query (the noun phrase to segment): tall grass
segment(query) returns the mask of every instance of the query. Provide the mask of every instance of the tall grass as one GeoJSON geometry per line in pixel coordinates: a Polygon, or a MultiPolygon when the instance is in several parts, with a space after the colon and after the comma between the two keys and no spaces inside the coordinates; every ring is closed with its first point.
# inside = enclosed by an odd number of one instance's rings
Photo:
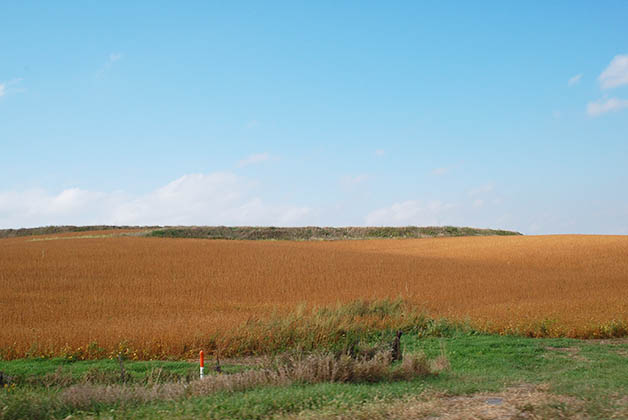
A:
{"type": "Polygon", "coordinates": [[[337,351],[354,351],[360,344],[383,340],[388,336],[391,340],[396,329],[411,332],[425,331],[429,326],[431,321],[413,305],[399,300],[384,300],[369,302],[360,300],[337,306],[308,309],[302,304],[293,312],[283,315],[274,314],[265,319],[246,322],[230,331],[219,334],[205,344],[205,348],[223,355],[253,355],[280,352],[290,349],[297,349],[308,351],[324,348],[337,351]]]}
{"type": "Polygon", "coordinates": [[[403,363],[393,366],[389,350],[376,353],[372,358],[364,357],[356,359],[347,354],[337,356],[330,353],[309,354],[299,353],[295,356],[284,357],[278,363],[275,359],[265,367],[227,375],[213,375],[201,380],[195,380],[188,383],[176,383],[156,384],[152,386],[140,385],[102,385],[85,383],[70,386],[62,392],[60,398],[63,405],[78,409],[88,409],[97,404],[106,404],[145,403],[150,401],[179,399],[185,396],[201,396],[225,391],[229,392],[244,391],[255,387],[271,385],[310,384],[326,382],[346,383],[379,382],[385,381],[408,380],[438,374],[443,368],[443,362],[430,362],[423,353],[407,355],[403,363]]]}

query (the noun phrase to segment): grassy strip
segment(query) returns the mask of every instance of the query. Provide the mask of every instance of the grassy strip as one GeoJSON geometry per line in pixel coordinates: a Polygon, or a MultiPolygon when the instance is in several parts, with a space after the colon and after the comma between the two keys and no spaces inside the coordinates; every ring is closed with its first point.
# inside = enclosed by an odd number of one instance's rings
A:
{"type": "MultiPolygon", "coordinates": [[[[299,413],[308,418],[399,418],[424,401],[447,407],[457,401],[456,396],[465,396],[461,403],[472,405],[482,403],[481,408],[486,410],[487,404],[474,397],[479,392],[486,397],[495,394],[507,398],[514,389],[531,389],[534,396],[548,395],[548,400],[528,409],[528,418],[559,418],[578,416],[586,418],[625,418],[628,408],[624,397],[628,394],[628,342],[621,340],[536,339],[516,337],[459,335],[445,338],[420,338],[416,335],[404,335],[401,340],[406,353],[425,352],[428,358],[440,355],[443,348],[451,365],[450,370],[439,375],[399,381],[344,383],[340,382],[298,383],[280,386],[264,384],[243,390],[233,389],[213,392],[205,395],[197,392],[171,398],[172,394],[162,391],[163,398],[143,402],[138,400],[121,403],[98,402],[79,411],[60,396],[70,388],[62,386],[52,387],[25,385],[0,392],[0,418],[62,418],[70,414],[75,417],[138,418],[210,418],[259,419],[275,417],[290,418],[299,413]],[[562,395],[570,398],[552,399],[550,395],[562,395]]],[[[44,362],[39,360],[26,360],[18,363],[35,367],[44,362]]],[[[88,362],[68,363],[69,369],[77,369],[88,362]]],[[[18,361],[4,363],[4,369],[18,361]]],[[[140,386],[143,382],[138,381],[131,388],[140,386]]]]}
{"type": "Polygon", "coordinates": [[[157,237],[184,238],[224,239],[243,240],[336,240],[390,238],[413,238],[436,237],[467,236],[509,235],[520,235],[520,233],[511,231],[448,226],[440,227],[417,227],[413,226],[403,227],[273,227],[235,227],[218,226],[214,227],[174,227],[154,230],[148,235],[157,237]]]}
{"type": "MultiPolygon", "coordinates": [[[[110,359],[96,360],[72,361],[60,358],[35,358],[33,359],[20,359],[9,361],[0,361],[0,371],[3,375],[3,381],[19,387],[26,386],[41,386],[45,387],[66,386],[82,383],[93,383],[107,385],[122,383],[132,384],[163,383],[177,381],[183,381],[188,382],[198,377],[198,363],[183,361],[132,361],[126,360],[122,362],[123,373],[119,361],[110,359]]],[[[228,363],[221,365],[222,371],[229,374],[243,371],[247,367],[228,363]]]]}
{"type": "Polygon", "coordinates": [[[103,234],[101,235],[79,235],[75,236],[57,237],[34,238],[27,240],[30,242],[46,241],[57,240],[64,240],[87,239],[96,239],[109,237],[113,237],[115,234],[103,234]]]}

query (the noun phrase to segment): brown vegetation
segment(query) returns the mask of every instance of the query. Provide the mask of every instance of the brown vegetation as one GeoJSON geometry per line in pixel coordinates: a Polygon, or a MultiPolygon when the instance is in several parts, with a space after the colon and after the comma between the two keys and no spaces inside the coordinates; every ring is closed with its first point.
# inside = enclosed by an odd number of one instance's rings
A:
{"type": "Polygon", "coordinates": [[[391,352],[379,352],[372,358],[355,359],[346,354],[337,357],[331,354],[314,354],[285,357],[279,363],[269,359],[264,367],[226,375],[212,375],[200,380],[195,380],[189,383],[179,382],[173,383],[141,385],[100,385],[87,382],[70,386],[61,393],[61,401],[67,406],[80,409],[88,409],[95,404],[123,404],[131,402],[144,403],[159,400],[173,400],[188,396],[202,396],[224,391],[242,391],[262,386],[283,386],[293,384],[312,384],[325,382],[352,383],[378,382],[396,380],[409,380],[438,374],[443,369],[429,362],[423,353],[409,355],[399,366],[392,366],[391,352]]]}
{"type": "Polygon", "coordinates": [[[469,323],[480,330],[538,336],[609,337],[625,334],[628,317],[628,237],[624,236],[506,236],[364,241],[309,242],[272,241],[268,242],[174,239],[122,236],[44,241],[16,238],[0,239],[0,347],[4,357],[53,354],[80,357],[100,357],[124,350],[130,358],[189,355],[201,345],[220,348],[224,356],[262,351],[276,341],[294,344],[305,336],[304,329],[314,326],[317,330],[310,340],[324,340],[359,321],[366,328],[399,328],[401,323],[417,322],[416,311],[469,323]],[[316,312],[297,307],[304,302],[310,307],[365,300],[369,301],[402,298],[415,311],[414,315],[348,315],[331,322],[316,312]],[[293,311],[293,317],[282,316],[293,311]]]}

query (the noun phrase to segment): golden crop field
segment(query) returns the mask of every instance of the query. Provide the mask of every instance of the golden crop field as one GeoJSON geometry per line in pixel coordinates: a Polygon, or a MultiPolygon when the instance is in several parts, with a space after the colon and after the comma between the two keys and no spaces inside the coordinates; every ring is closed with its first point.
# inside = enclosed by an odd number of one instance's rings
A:
{"type": "Polygon", "coordinates": [[[0,239],[0,349],[6,358],[39,355],[87,354],[90,345],[108,353],[122,347],[132,350],[134,357],[180,356],[191,353],[215,334],[227,337],[244,324],[291,312],[304,302],[310,307],[364,300],[403,299],[431,316],[467,322],[476,328],[497,333],[581,337],[612,335],[628,321],[628,236],[509,236],[309,242],[269,241],[240,241],[111,236],[106,231],[41,237],[0,239]]]}

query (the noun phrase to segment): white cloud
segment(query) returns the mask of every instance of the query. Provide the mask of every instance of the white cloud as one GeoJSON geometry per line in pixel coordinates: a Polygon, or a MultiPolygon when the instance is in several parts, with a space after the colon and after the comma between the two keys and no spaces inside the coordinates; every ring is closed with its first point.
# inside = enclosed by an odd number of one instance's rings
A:
{"type": "Polygon", "coordinates": [[[595,117],[608,112],[618,111],[624,108],[628,108],[628,100],[621,99],[615,98],[611,98],[604,101],[602,100],[595,102],[591,102],[587,104],[587,111],[588,115],[595,117]]]}
{"type": "Polygon", "coordinates": [[[4,83],[0,83],[0,97],[4,96],[6,92],[6,85],[4,83]]]}
{"type": "Polygon", "coordinates": [[[239,161],[237,166],[240,168],[254,164],[260,163],[266,161],[267,161],[273,158],[269,153],[265,152],[263,153],[250,155],[243,159],[239,161]]]}
{"type": "Polygon", "coordinates": [[[272,225],[282,226],[298,224],[311,214],[311,208],[303,206],[269,204],[254,194],[254,181],[226,172],[218,173],[185,175],[147,194],[135,196],[119,191],[109,193],[88,191],[77,188],[66,189],[57,194],[51,194],[43,190],[31,190],[19,192],[0,192],[0,228],[12,228],[34,226],[68,224],[79,225],[96,224],[137,225],[272,225]]]}
{"type": "Polygon", "coordinates": [[[568,82],[568,86],[570,87],[575,85],[579,83],[583,75],[584,74],[577,74],[569,79],[568,82]]]}
{"type": "Polygon", "coordinates": [[[403,202],[395,203],[389,207],[378,209],[369,213],[365,218],[366,225],[371,226],[392,226],[415,225],[440,225],[442,221],[442,214],[447,211],[455,207],[453,204],[445,204],[438,200],[435,200],[424,203],[417,200],[409,200],[403,202]]]}
{"type": "Polygon", "coordinates": [[[122,54],[120,53],[110,53],[109,56],[109,62],[112,63],[117,61],[121,59],[122,58],[122,54]]]}
{"type": "Polygon", "coordinates": [[[379,149],[375,150],[375,155],[377,156],[381,156],[385,155],[385,151],[382,149],[379,149]]]}
{"type": "Polygon", "coordinates": [[[432,172],[433,175],[440,176],[444,175],[450,172],[450,168],[446,167],[442,167],[440,168],[435,168],[432,172]]]}
{"type": "Polygon", "coordinates": [[[616,55],[605,70],[599,75],[599,80],[603,89],[613,88],[628,84],[628,55],[616,55]]]}

